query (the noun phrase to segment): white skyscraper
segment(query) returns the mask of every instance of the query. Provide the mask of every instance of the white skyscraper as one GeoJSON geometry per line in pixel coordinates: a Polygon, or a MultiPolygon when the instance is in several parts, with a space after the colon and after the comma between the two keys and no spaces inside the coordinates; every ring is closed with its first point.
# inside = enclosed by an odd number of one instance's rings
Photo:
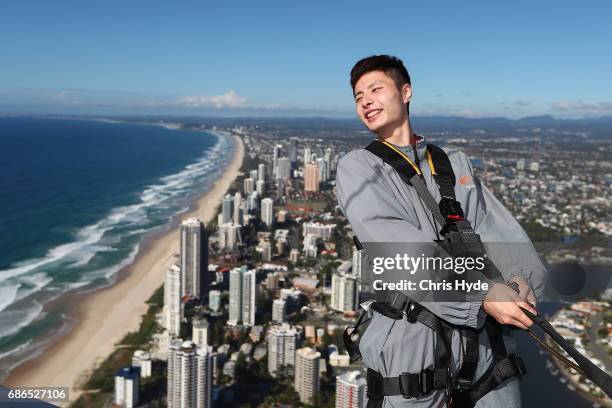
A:
{"type": "Polygon", "coordinates": [[[177,339],[170,342],[168,359],[167,388],[167,404],[168,408],[185,408],[189,407],[200,408],[207,408],[211,407],[212,376],[212,347],[207,347],[203,349],[197,348],[193,342],[177,339]]]}
{"type": "Polygon", "coordinates": [[[208,321],[204,318],[194,318],[192,321],[192,339],[194,343],[198,348],[203,349],[208,348],[208,321]]]}
{"type": "Polygon", "coordinates": [[[222,203],[222,210],[221,212],[223,223],[226,223],[231,222],[233,213],[233,199],[232,197],[229,193],[223,198],[222,203]]]}
{"type": "Polygon", "coordinates": [[[291,178],[291,163],[288,157],[281,157],[277,159],[277,176],[278,178],[289,179],[291,178]]]}
{"type": "Polygon", "coordinates": [[[308,146],[304,148],[304,154],[303,159],[304,165],[305,165],[311,161],[311,150],[308,146]]]}
{"type": "Polygon", "coordinates": [[[263,195],[265,183],[263,180],[257,180],[256,185],[256,192],[257,192],[259,196],[263,195]]]}
{"type": "Polygon", "coordinates": [[[279,323],[284,323],[287,319],[287,305],[286,300],[280,299],[276,299],[273,301],[272,312],[272,320],[279,323]]]}
{"type": "Polygon", "coordinates": [[[258,176],[257,180],[265,183],[266,178],[265,177],[265,163],[259,163],[258,166],[258,176]]]}
{"type": "Polygon", "coordinates": [[[295,328],[286,324],[279,326],[272,326],[269,331],[267,336],[268,348],[268,371],[272,377],[276,377],[280,368],[283,367],[293,367],[295,364],[295,354],[299,340],[299,333],[295,328]]]}
{"type": "Polygon", "coordinates": [[[334,273],[332,276],[332,284],[331,307],[336,310],[344,312],[356,310],[358,300],[357,281],[354,276],[345,275],[341,275],[334,273]]]}
{"type": "Polygon", "coordinates": [[[278,144],[274,146],[273,151],[273,168],[272,166],[273,173],[272,171],[273,178],[277,176],[278,174],[278,167],[277,169],[279,155],[282,148],[282,145],[278,144]]]}
{"type": "Polygon", "coordinates": [[[180,228],[180,247],[182,280],[181,285],[182,295],[188,295],[202,298],[207,295],[208,285],[208,236],[203,222],[195,218],[191,218],[182,222],[180,228]]]}
{"type": "Polygon", "coordinates": [[[336,377],[336,408],[366,408],[366,403],[367,383],[360,371],[350,371],[336,377]]]}
{"type": "Polygon", "coordinates": [[[245,326],[251,326],[255,325],[255,293],[256,288],[255,275],[255,270],[247,271],[246,265],[241,267],[233,269],[230,273],[230,288],[229,311],[229,316],[228,325],[236,325],[241,324],[245,326]]]}
{"type": "Polygon", "coordinates": [[[242,225],[242,214],[243,216],[241,209],[242,197],[240,192],[236,192],[234,196],[233,209],[233,223],[236,225],[242,225]]]}
{"type": "Polygon", "coordinates": [[[140,370],[140,367],[129,366],[123,368],[118,371],[115,377],[115,404],[119,405],[126,408],[132,408],[138,405],[139,401],[140,370]]]}
{"type": "Polygon", "coordinates": [[[209,294],[209,307],[211,311],[216,312],[220,311],[221,307],[221,292],[218,290],[211,290],[209,294]]]}
{"type": "Polygon", "coordinates": [[[151,377],[152,371],[152,365],[151,354],[143,350],[136,350],[133,355],[132,360],[132,366],[136,367],[140,367],[140,377],[143,378],[151,377]]]}
{"type": "Polygon", "coordinates": [[[266,224],[266,226],[271,227],[273,222],[273,202],[272,198],[265,198],[261,200],[261,218],[262,222],[266,224]]]}
{"type": "Polygon", "coordinates": [[[300,402],[308,404],[313,402],[313,397],[319,392],[320,386],[320,360],[321,354],[313,349],[305,347],[296,351],[295,364],[295,370],[294,387],[300,397],[300,402]]]}
{"type": "Polygon", "coordinates": [[[352,275],[360,281],[364,278],[366,263],[365,256],[365,252],[356,248],[358,247],[353,247],[352,266],[352,275]]]}
{"type": "Polygon", "coordinates": [[[255,182],[254,179],[250,178],[245,178],[243,182],[243,188],[245,195],[245,196],[249,196],[254,190],[255,186],[255,182]]]}
{"type": "Polygon", "coordinates": [[[166,328],[171,338],[172,337],[179,337],[180,325],[183,315],[183,310],[181,300],[181,268],[177,265],[172,265],[166,272],[164,286],[164,307],[166,328]]]}

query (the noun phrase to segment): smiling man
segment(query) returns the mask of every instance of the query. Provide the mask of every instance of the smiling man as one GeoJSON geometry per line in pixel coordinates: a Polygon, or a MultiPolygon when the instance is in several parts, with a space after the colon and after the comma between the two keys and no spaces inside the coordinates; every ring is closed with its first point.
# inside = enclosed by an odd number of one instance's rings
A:
{"type": "Polygon", "coordinates": [[[474,291],[460,301],[413,302],[407,293],[393,293],[393,301],[366,303],[362,305],[372,320],[359,342],[359,351],[368,370],[368,407],[437,407],[451,405],[457,407],[519,407],[521,403],[518,380],[525,372],[521,361],[514,353],[515,344],[507,329],[510,325],[524,329],[533,324],[521,311],[520,306],[535,313],[534,304],[542,288],[544,268],[526,234],[513,217],[473,173],[469,160],[464,153],[456,150],[443,150],[427,144],[423,138],[413,132],[409,116],[409,105],[413,95],[410,77],[401,60],[386,54],[361,59],[351,70],[350,79],[357,115],[377,139],[366,148],[353,150],[341,158],[338,164],[336,186],[338,202],[358,239],[365,243],[409,243],[435,246],[447,227],[457,221],[469,226],[485,243],[488,258],[496,265],[500,276],[485,289],[474,291]],[[437,158],[448,165],[453,182],[443,195],[439,177],[437,158]],[[444,226],[440,222],[440,212],[425,203],[423,194],[430,194],[443,212],[445,202],[454,206],[444,226]],[[411,183],[399,173],[398,160],[419,178],[411,183]],[[427,191],[416,191],[417,184],[427,191]],[[397,298],[405,299],[398,305],[397,298]]]}

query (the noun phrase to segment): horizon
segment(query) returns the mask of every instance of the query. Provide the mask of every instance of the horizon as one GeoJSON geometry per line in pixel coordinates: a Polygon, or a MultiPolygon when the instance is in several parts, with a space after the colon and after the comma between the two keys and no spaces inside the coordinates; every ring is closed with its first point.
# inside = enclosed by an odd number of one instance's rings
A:
{"type": "Polygon", "coordinates": [[[561,7],[553,1],[504,5],[480,1],[466,5],[450,5],[441,10],[432,5],[395,4],[394,15],[406,16],[402,24],[389,24],[388,9],[380,9],[375,14],[356,3],[349,7],[339,4],[325,4],[325,16],[316,4],[288,6],[279,2],[256,4],[242,2],[238,5],[185,3],[180,7],[163,3],[110,3],[84,5],[61,1],[32,7],[29,2],[9,5],[0,17],[0,34],[9,39],[0,48],[8,64],[0,66],[0,111],[9,114],[156,115],[280,117],[355,117],[348,76],[351,67],[358,59],[371,54],[387,53],[402,58],[413,80],[414,98],[410,109],[418,116],[456,116],[468,118],[506,117],[512,119],[549,114],[558,119],[593,118],[612,115],[612,101],[604,84],[609,82],[607,73],[612,71],[612,56],[602,51],[612,41],[612,31],[605,17],[612,8],[609,2],[599,1],[587,8],[574,3],[561,7]]]}

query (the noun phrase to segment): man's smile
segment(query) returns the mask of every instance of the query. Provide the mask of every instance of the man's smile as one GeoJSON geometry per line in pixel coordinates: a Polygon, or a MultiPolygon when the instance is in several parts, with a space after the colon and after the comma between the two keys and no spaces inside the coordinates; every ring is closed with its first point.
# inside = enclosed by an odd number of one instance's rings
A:
{"type": "Polygon", "coordinates": [[[382,112],[382,109],[373,109],[366,111],[365,115],[364,115],[367,121],[370,123],[376,120],[381,112],[382,112]]]}

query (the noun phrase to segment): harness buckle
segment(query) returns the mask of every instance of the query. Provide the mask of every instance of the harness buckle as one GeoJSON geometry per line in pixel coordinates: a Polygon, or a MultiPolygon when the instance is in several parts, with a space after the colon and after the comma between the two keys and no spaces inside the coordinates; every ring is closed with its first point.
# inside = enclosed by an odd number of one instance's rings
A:
{"type": "Polygon", "coordinates": [[[470,388],[472,384],[472,381],[468,379],[464,378],[457,378],[455,381],[455,388],[461,391],[466,390],[470,388]]]}
{"type": "Polygon", "coordinates": [[[401,395],[406,399],[425,396],[432,392],[434,388],[434,376],[432,368],[427,368],[418,373],[410,373],[406,372],[399,375],[399,387],[401,395]]]}

